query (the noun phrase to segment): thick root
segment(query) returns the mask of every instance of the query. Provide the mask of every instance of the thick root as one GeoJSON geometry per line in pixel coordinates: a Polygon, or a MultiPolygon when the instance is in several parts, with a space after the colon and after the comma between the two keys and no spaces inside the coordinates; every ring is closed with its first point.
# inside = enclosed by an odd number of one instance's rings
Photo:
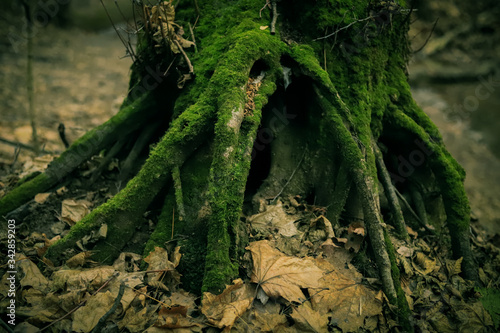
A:
{"type": "Polygon", "coordinates": [[[98,260],[110,261],[118,255],[121,248],[132,236],[136,225],[140,222],[142,215],[152,201],[168,180],[173,167],[182,164],[186,159],[201,143],[209,131],[213,108],[200,103],[194,105],[174,121],[165,135],[152,152],[150,156],[138,174],[113,198],[93,211],[74,226],[67,235],[48,250],[47,257],[53,261],[60,260],[65,251],[73,247],[82,236],[99,227],[103,224],[107,224],[109,239],[100,242],[96,245],[93,257],[98,260]]]}
{"type": "Polygon", "coordinates": [[[428,152],[429,164],[435,176],[440,189],[447,217],[447,225],[451,239],[453,254],[455,258],[463,257],[463,269],[464,275],[467,279],[477,281],[478,277],[477,268],[470,246],[469,232],[470,216],[470,208],[463,184],[464,176],[463,170],[453,158],[449,154],[444,147],[439,135],[437,136],[438,140],[434,140],[432,136],[428,134],[431,129],[425,129],[415,122],[412,118],[400,111],[391,114],[391,120],[400,130],[415,134],[424,144],[423,148],[428,152]]]}
{"type": "Polygon", "coordinates": [[[51,163],[45,172],[15,188],[0,200],[0,216],[4,215],[32,199],[37,194],[46,191],[57,184],[77,167],[85,161],[102,150],[116,142],[117,138],[122,137],[141,127],[155,111],[155,104],[154,100],[150,94],[146,94],[121,109],[119,113],[103,124],[88,132],[74,143],[58,158],[51,163]]]}

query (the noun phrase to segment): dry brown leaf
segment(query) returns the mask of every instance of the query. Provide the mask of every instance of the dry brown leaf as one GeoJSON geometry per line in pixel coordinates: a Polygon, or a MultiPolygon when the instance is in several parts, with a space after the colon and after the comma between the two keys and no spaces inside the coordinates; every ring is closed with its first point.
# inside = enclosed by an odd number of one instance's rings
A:
{"type": "Polygon", "coordinates": [[[278,233],[286,237],[291,237],[299,234],[300,232],[296,227],[294,222],[299,218],[294,215],[290,215],[285,212],[282,202],[278,200],[276,205],[267,206],[267,211],[248,217],[248,221],[251,223],[253,229],[259,231],[273,229],[277,229],[278,233]]]}
{"type": "Polygon", "coordinates": [[[56,194],[59,196],[61,196],[69,190],[64,186],[56,190],[56,194]]]}
{"type": "Polygon", "coordinates": [[[66,265],[70,268],[75,268],[83,266],[91,256],[91,251],[86,251],[77,254],[70,258],[66,261],[66,265]]]}
{"type": "Polygon", "coordinates": [[[53,273],[51,288],[53,290],[58,290],[63,289],[68,290],[77,290],[90,288],[90,290],[95,290],[107,281],[115,272],[114,268],[109,266],[95,267],[97,268],[74,270],[58,270],[53,273]]]}
{"type": "Polygon", "coordinates": [[[415,259],[415,262],[412,262],[414,269],[418,272],[423,275],[426,275],[432,272],[436,267],[436,260],[435,258],[431,259],[421,252],[418,252],[415,259]]]}
{"type": "Polygon", "coordinates": [[[365,318],[382,314],[383,293],[374,291],[361,283],[361,276],[354,268],[346,269],[341,266],[335,266],[323,259],[316,259],[316,264],[327,273],[320,281],[320,288],[308,290],[311,297],[311,302],[315,310],[323,314],[333,311],[330,315],[333,321],[344,331],[354,331],[363,326],[365,318]]]}
{"type": "Polygon", "coordinates": [[[463,259],[463,257],[460,258],[456,260],[454,260],[446,259],[446,268],[448,272],[449,277],[460,274],[462,271],[461,266],[463,259]]]}
{"type": "Polygon", "coordinates": [[[251,324],[254,329],[259,332],[280,332],[279,327],[283,327],[287,326],[287,320],[286,316],[282,312],[279,303],[269,303],[265,306],[256,306],[254,302],[254,304],[249,315],[249,318],[254,318],[251,324]]]}
{"type": "Polygon", "coordinates": [[[171,283],[176,284],[180,283],[180,275],[175,270],[176,265],[169,261],[169,256],[167,250],[163,248],[159,247],[155,247],[154,251],[153,251],[143,260],[149,264],[147,270],[165,270],[165,272],[160,272],[148,273],[149,279],[151,281],[155,280],[159,280],[166,275],[166,271],[172,279],[171,283]]]}
{"type": "Polygon", "coordinates": [[[44,292],[48,290],[49,282],[45,276],[41,272],[37,266],[22,253],[16,253],[16,263],[17,267],[22,278],[19,280],[19,284],[23,287],[27,287],[29,286],[41,291],[44,292]]]}
{"type": "Polygon", "coordinates": [[[43,155],[45,156],[40,156],[28,161],[23,165],[23,169],[19,177],[22,178],[31,174],[35,172],[43,172],[52,161],[54,159],[58,156],[56,155],[43,155]]]}
{"type": "Polygon", "coordinates": [[[406,229],[409,235],[416,239],[418,235],[418,233],[408,226],[406,226],[406,229]]]}
{"type": "Polygon", "coordinates": [[[227,286],[223,292],[219,295],[216,295],[206,292],[203,296],[201,311],[207,318],[210,323],[220,328],[227,327],[229,330],[237,319],[249,308],[252,303],[255,290],[253,287],[243,283],[241,279],[233,280],[233,285],[227,286]]]}
{"type": "Polygon", "coordinates": [[[41,204],[45,202],[51,194],[52,193],[40,193],[36,194],[34,199],[37,203],[41,204]]]}
{"type": "Polygon", "coordinates": [[[413,254],[413,249],[410,248],[405,246],[402,246],[398,248],[397,253],[405,257],[411,257],[413,254]]]}
{"type": "Polygon", "coordinates": [[[126,312],[124,318],[120,321],[118,321],[118,327],[121,331],[125,328],[134,333],[139,332],[144,332],[145,329],[153,313],[148,313],[148,307],[144,307],[143,309],[137,309],[131,306],[126,312]]]}
{"type": "Polygon", "coordinates": [[[88,208],[92,205],[88,201],[82,200],[76,201],[72,199],[63,200],[62,205],[61,218],[71,226],[72,226],[77,222],[90,213],[90,209],[88,208]]]}
{"type": "Polygon", "coordinates": [[[156,288],[164,291],[167,292],[169,291],[169,288],[164,284],[160,281],[157,281],[153,280],[148,282],[148,285],[154,288],[156,288]]]}
{"type": "Polygon", "coordinates": [[[345,247],[348,250],[353,249],[355,253],[359,252],[360,249],[364,238],[365,232],[364,226],[360,223],[356,222],[349,224],[347,240],[345,247]]]}
{"type": "Polygon", "coordinates": [[[62,310],[59,306],[59,301],[58,296],[51,293],[45,296],[40,295],[36,296],[34,291],[30,298],[28,297],[32,306],[29,307],[23,306],[16,307],[16,316],[30,318],[30,321],[37,322],[41,322],[46,323],[51,322],[63,316],[66,312],[62,310]]]}
{"type": "Polygon", "coordinates": [[[322,314],[317,311],[312,309],[310,302],[305,302],[297,307],[293,309],[291,316],[294,319],[296,328],[301,332],[327,332],[328,319],[329,315],[324,313],[322,314]]]}
{"type": "Polygon", "coordinates": [[[94,295],[88,300],[84,306],[76,310],[73,315],[72,330],[76,332],[90,332],[98,322],[99,320],[112,306],[117,295],[113,295],[108,291],[105,292],[101,292],[94,295]]]}
{"type": "Polygon", "coordinates": [[[142,260],[142,256],[141,255],[129,252],[122,252],[116,260],[114,261],[113,266],[117,271],[124,272],[135,272],[140,270],[139,265],[142,260]]]}
{"type": "Polygon", "coordinates": [[[322,215],[321,215],[315,219],[311,220],[310,227],[316,227],[321,229],[325,231],[328,239],[335,237],[335,234],[331,223],[327,218],[322,215]]]}
{"type": "Polygon", "coordinates": [[[162,328],[170,329],[189,328],[195,326],[199,326],[199,324],[195,322],[187,315],[188,309],[186,306],[176,306],[168,308],[162,306],[158,313],[158,318],[154,325],[155,327],[162,328]]]}
{"type": "Polygon", "coordinates": [[[269,297],[275,298],[282,297],[289,301],[303,302],[306,298],[300,288],[317,288],[320,286],[319,281],[323,275],[323,271],[316,266],[312,258],[299,258],[286,256],[276,249],[270,246],[268,241],[265,240],[252,243],[246,248],[252,252],[253,266],[251,281],[260,285],[269,297]]]}
{"type": "Polygon", "coordinates": [[[268,26],[260,26],[260,30],[264,30],[268,28],[268,26]]]}

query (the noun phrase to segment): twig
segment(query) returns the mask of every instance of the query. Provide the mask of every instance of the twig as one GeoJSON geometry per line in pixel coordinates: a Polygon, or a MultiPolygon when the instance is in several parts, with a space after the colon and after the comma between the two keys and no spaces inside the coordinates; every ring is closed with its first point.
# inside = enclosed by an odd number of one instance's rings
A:
{"type": "Polygon", "coordinates": [[[269,0],[266,0],[266,4],[260,9],[259,13],[259,17],[262,18],[262,11],[267,7],[271,8],[269,0]]]}
{"type": "Polygon", "coordinates": [[[133,51],[134,50],[130,50],[128,45],[126,44],[130,44],[129,42],[127,43],[123,38],[116,27],[105,5],[104,4],[103,0],[100,0],[101,3],[110,22],[118,36],[122,43],[125,47],[133,62],[135,62],[135,55],[133,51]]]}
{"type": "MultiPolygon", "coordinates": [[[[81,307],[84,306],[87,301],[88,300],[83,300],[83,301],[70,311],[61,317],[52,322],[48,325],[42,328],[40,331],[42,331],[46,329],[56,323],[62,320],[74,312],[81,307]]],[[[110,281],[116,277],[119,273],[120,272],[116,272],[106,281],[105,281],[103,285],[91,295],[94,296],[101,290],[108,285],[110,281]]]]}
{"type": "Polygon", "coordinates": [[[67,148],[69,147],[69,143],[66,138],[65,133],[65,127],[63,123],[60,123],[58,127],[58,131],[60,138],[63,143],[66,149],[67,148]]]}
{"type": "Polygon", "coordinates": [[[434,31],[436,26],[439,19],[439,16],[434,23],[432,28],[430,32],[423,45],[415,51],[413,52],[416,53],[417,53],[421,51],[427,44],[431,37],[434,31]]]}
{"type": "Polygon", "coordinates": [[[335,35],[339,32],[348,28],[356,23],[365,21],[375,18],[372,16],[370,16],[363,19],[361,19],[354,21],[347,25],[335,31],[330,34],[323,37],[319,37],[312,40],[315,41],[325,39],[335,35]]]}
{"type": "Polygon", "coordinates": [[[270,30],[270,32],[273,36],[275,33],[275,28],[278,14],[277,11],[277,7],[276,0],[271,0],[272,14],[272,18],[270,30]]]}
{"type": "Polygon", "coordinates": [[[199,52],[198,51],[195,38],[194,34],[193,29],[190,23],[188,21],[188,24],[191,35],[193,43],[194,43],[195,53],[199,52]]]}
{"type": "Polygon", "coordinates": [[[14,153],[14,157],[12,163],[10,164],[11,170],[12,172],[13,170],[14,166],[18,159],[18,157],[20,153],[21,150],[20,147],[16,147],[14,153]]]}
{"type": "Polygon", "coordinates": [[[201,14],[198,4],[197,0],[194,0],[195,6],[196,11],[198,16],[198,18],[201,14]]]}
{"type": "MultiPolygon", "coordinates": [[[[36,149],[32,146],[18,142],[12,141],[2,138],[0,138],[0,142],[4,143],[8,145],[25,149],[32,151],[36,151],[36,149]]],[[[41,152],[49,154],[55,153],[53,152],[42,149],[41,152]]]]}
{"type": "Polygon", "coordinates": [[[102,332],[101,331],[104,325],[107,320],[116,310],[123,296],[125,288],[125,284],[122,282],[120,286],[118,294],[113,305],[99,320],[97,324],[91,332],[94,333],[102,332]]]}
{"type": "Polygon", "coordinates": [[[40,153],[40,147],[37,133],[36,122],[36,116],[34,100],[34,90],[33,67],[33,21],[30,4],[26,1],[23,0],[22,3],[24,8],[28,31],[27,42],[27,90],[29,107],[28,111],[32,130],[32,139],[34,148],[34,152],[37,154],[40,153]]]}
{"type": "Polygon", "coordinates": [[[435,231],[430,228],[429,227],[427,224],[425,224],[415,212],[407,201],[397,189],[395,188],[396,193],[399,198],[405,205],[411,214],[422,227],[428,232],[432,234],[435,234],[435,231]]]}
{"type": "Polygon", "coordinates": [[[190,60],[187,55],[178,41],[174,39],[175,40],[173,40],[176,45],[180,51],[183,55],[186,61],[189,68],[189,73],[192,74],[194,73],[194,69],[190,61],[190,60]]]}
{"type": "Polygon", "coordinates": [[[171,236],[171,239],[175,238],[174,237],[174,230],[175,214],[175,207],[173,207],[172,220],[171,236]]]}
{"type": "Polygon", "coordinates": [[[292,173],[290,177],[286,183],[277,195],[272,199],[271,203],[273,202],[279,197],[286,187],[290,182],[294,176],[294,175],[300,166],[306,154],[307,150],[308,149],[306,149],[301,159],[292,173]]]}
{"type": "Polygon", "coordinates": [[[102,160],[99,166],[95,169],[94,170],[89,182],[92,184],[97,180],[104,170],[108,165],[112,159],[114,157],[120,152],[122,147],[124,146],[127,141],[125,140],[118,140],[111,148],[104,158],[102,160]]]}

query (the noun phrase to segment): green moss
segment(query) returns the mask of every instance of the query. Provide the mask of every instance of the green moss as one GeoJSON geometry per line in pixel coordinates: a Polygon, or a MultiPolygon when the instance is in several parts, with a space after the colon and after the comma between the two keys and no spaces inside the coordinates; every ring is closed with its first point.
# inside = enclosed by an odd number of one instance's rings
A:
{"type": "Polygon", "coordinates": [[[404,332],[413,332],[414,330],[412,324],[412,313],[407,302],[405,294],[401,287],[400,276],[400,272],[397,266],[397,262],[393,245],[386,231],[384,229],[384,237],[386,245],[387,252],[389,256],[391,263],[391,271],[393,280],[397,295],[397,300],[390,300],[392,304],[397,304],[398,308],[398,318],[399,323],[402,327],[404,332]]]}

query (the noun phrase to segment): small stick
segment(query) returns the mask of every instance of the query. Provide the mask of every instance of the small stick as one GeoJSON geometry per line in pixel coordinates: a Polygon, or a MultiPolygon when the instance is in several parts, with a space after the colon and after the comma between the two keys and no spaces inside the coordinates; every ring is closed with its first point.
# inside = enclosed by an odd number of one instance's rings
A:
{"type": "Polygon", "coordinates": [[[96,333],[101,332],[102,329],[104,325],[107,320],[116,310],[123,296],[125,288],[125,284],[122,282],[116,299],[113,305],[99,320],[97,324],[91,332],[96,333]]]}
{"type": "MultiPolygon", "coordinates": [[[[8,145],[25,149],[32,151],[36,151],[35,148],[35,147],[25,144],[18,142],[13,141],[2,138],[0,138],[0,142],[4,143],[8,145]]],[[[41,150],[41,152],[49,154],[51,154],[55,152],[45,150],[41,150]]]]}
{"type": "Polygon", "coordinates": [[[65,127],[63,123],[60,123],[58,127],[58,131],[60,138],[63,143],[66,149],[67,148],[70,146],[70,145],[66,138],[65,133],[65,127]]]}
{"type": "Polygon", "coordinates": [[[278,13],[277,14],[277,9],[276,0],[271,0],[272,16],[271,26],[270,28],[270,32],[273,36],[275,33],[275,29],[278,13]]]}
{"type": "Polygon", "coordinates": [[[21,150],[20,147],[16,147],[14,153],[14,157],[12,162],[10,166],[12,171],[13,171],[14,166],[18,159],[18,157],[20,153],[21,150]]]}
{"type": "Polygon", "coordinates": [[[175,40],[173,40],[176,45],[179,49],[180,51],[183,55],[186,61],[189,68],[189,73],[193,74],[194,73],[194,69],[190,61],[190,60],[187,55],[178,41],[174,39],[175,40]]]}
{"type": "Polygon", "coordinates": [[[171,238],[172,240],[174,237],[174,230],[175,214],[175,208],[173,208],[172,219],[172,223],[171,238]]]}
{"type": "Polygon", "coordinates": [[[35,153],[39,154],[41,150],[37,132],[36,119],[36,114],[34,96],[34,89],[33,66],[33,21],[30,4],[26,1],[23,0],[22,3],[25,11],[25,15],[28,29],[27,44],[27,90],[29,109],[28,108],[30,122],[32,130],[32,139],[35,153]]]}
{"type": "Polygon", "coordinates": [[[347,25],[339,29],[338,29],[332,33],[323,37],[320,37],[318,38],[312,40],[315,41],[328,38],[335,35],[339,32],[348,28],[356,23],[366,21],[375,17],[371,16],[370,16],[363,19],[361,19],[354,21],[347,25]]]}
{"type": "Polygon", "coordinates": [[[195,38],[194,34],[193,29],[190,23],[188,22],[189,29],[191,34],[192,40],[194,44],[195,52],[196,53],[198,52],[195,38]]]}
{"type": "Polygon", "coordinates": [[[305,150],[303,155],[301,159],[296,167],[293,171],[290,177],[284,186],[278,194],[273,198],[271,202],[273,202],[279,197],[286,187],[289,184],[293,177],[296,172],[300,166],[305,156],[307,150],[305,150]]]}
{"type": "MultiPolygon", "coordinates": [[[[70,311],[61,317],[52,322],[48,325],[42,328],[40,331],[42,331],[46,329],[56,323],[62,320],[74,312],[79,308],[83,306],[84,306],[87,301],[88,300],[83,300],[83,301],[70,311]]],[[[119,272],[115,272],[97,291],[92,294],[92,296],[94,296],[101,290],[108,285],[110,281],[118,275],[119,275],[119,272]]]]}
{"type": "Polygon", "coordinates": [[[267,7],[271,8],[270,5],[270,4],[269,0],[266,0],[266,4],[260,9],[259,13],[259,17],[262,18],[262,11],[267,7]]]}

